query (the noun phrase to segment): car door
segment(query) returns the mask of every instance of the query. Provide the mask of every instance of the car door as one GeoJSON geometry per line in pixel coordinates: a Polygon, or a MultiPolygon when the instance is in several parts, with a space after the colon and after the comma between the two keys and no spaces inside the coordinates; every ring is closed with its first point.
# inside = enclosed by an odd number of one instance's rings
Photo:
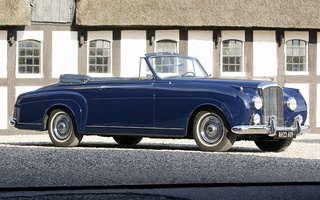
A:
{"type": "Polygon", "coordinates": [[[171,135],[184,135],[186,132],[186,128],[188,120],[190,114],[198,103],[197,99],[193,97],[193,91],[192,87],[188,87],[187,83],[182,82],[178,81],[160,80],[155,83],[155,126],[159,129],[166,131],[161,131],[162,134],[171,135]]]}
{"type": "Polygon", "coordinates": [[[124,80],[118,81],[110,82],[103,84],[100,88],[98,99],[98,120],[97,125],[104,128],[111,129],[125,129],[129,132],[132,132],[132,130],[143,129],[152,129],[154,126],[154,89],[153,80],[126,79],[122,79],[124,80]]]}

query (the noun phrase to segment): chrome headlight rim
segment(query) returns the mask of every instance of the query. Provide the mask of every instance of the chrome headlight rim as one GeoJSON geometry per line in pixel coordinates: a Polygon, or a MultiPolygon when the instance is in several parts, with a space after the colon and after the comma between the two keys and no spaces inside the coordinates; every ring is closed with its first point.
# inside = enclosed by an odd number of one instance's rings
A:
{"type": "Polygon", "coordinates": [[[295,98],[293,97],[289,97],[287,101],[287,108],[291,111],[292,111],[296,110],[297,106],[297,102],[295,98]]]}
{"type": "Polygon", "coordinates": [[[260,110],[263,106],[263,101],[261,97],[259,96],[255,96],[253,99],[255,109],[258,110],[260,110]]]}

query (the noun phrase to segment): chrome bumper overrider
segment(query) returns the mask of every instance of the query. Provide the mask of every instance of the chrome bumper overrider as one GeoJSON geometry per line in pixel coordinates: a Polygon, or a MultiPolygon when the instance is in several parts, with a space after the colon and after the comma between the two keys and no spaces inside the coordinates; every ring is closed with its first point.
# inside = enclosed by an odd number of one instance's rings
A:
{"type": "Polygon", "coordinates": [[[12,120],[11,119],[9,123],[10,125],[10,126],[14,127],[16,125],[16,121],[17,120],[13,119],[12,120]]]}
{"type": "Polygon", "coordinates": [[[307,133],[310,131],[310,127],[307,125],[302,126],[301,123],[302,119],[302,115],[299,115],[294,118],[294,121],[293,126],[289,127],[278,127],[277,124],[277,119],[274,115],[269,118],[269,122],[268,125],[241,125],[232,127],[232,132],[238,134],[266,134],[271,137],[272,137],[276,136],[276,132],[278,131],[285,132],[293,132],[297,134],[295,135],[302,135],[302,133],[307,133]]]}

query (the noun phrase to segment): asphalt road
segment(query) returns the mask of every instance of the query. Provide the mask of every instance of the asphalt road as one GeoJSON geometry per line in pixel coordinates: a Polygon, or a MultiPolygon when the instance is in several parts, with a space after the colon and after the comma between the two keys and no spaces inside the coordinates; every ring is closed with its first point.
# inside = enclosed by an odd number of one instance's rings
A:
{"type": "MultiPolygon", "coordinates": [[[[319,191],[320,175],[320,134],[309,134],[298,137],[286,151],[278,153],[260,151],[252,142],[243,141],[235,143],[234,147],[227,152],[218,153],[204,152],[200,151],[193,140],[144,139],[138,145],[127,147],[118,145],[110,138],[91,136],[86,136],[79,147],[71,148],[57,148],[52,145],[47,134],[29,135],[0,136],[0,181],[1,197],[8,195],[7,191],[16,192],[38,188],[51,191],[55,188],[59,189],[63,188],[82,189],[88,188],[95,189],[109,189],[105,194],[111,194],[110,199],[114,199],[120,195],[137,194],[133,192],[148,186],[148,192],[154,190],[153,194],[158,194],[152,199],[162,198],[165,190],[170,191],[171,197],[190,199],[201,196],[199,190],[203,196],[207,192],[211,194],[227,195],[223,197],[231,197],[230,190],[239,192],[234,194],[250,194],[245,190],[256,191],[258,196],[264,192],[272,194],[277,190],[283,194],[287,193],[305,195],[301,197],[320,197],[319,191]],[[121,189],[114,192],[110,192],[110,189],[121,189]],[[220,194],[213,190],[220,190],[220,194]],[[157,188],[159,185],[164,188],[157,188]],[[122,193],[125,189],[127,193],[122,193]]],[[[150,193],[139,192],[148,196],[136,196],[130,199],[146,199],[150,197],[150,193]]],[[[99,198],[98,194],[90,194],[92,199],[99,198]]]]}

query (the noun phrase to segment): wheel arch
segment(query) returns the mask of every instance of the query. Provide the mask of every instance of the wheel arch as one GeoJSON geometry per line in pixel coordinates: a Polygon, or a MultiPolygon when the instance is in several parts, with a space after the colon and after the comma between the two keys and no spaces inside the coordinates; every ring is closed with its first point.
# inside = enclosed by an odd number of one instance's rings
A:
{"type": "Polygon", "coordinates": [[[45,113],[44,120],[44,130],[48,130],[48,126],[49,120],[51,113],[55,110],[60,109],[64,111],[68,112],[73,116],[69,116],[74,120],[76,131],[80,133],[83,133],[84,131],[87,119],[87,109],[85,108],[83,109],[78,103],[74,102],[71,101],[71,102],[61,104],[57,103],[49,107],[45,113]]]}
{"type": "MultiPolygon", "coordinates": [[[[226,127],[230,130],[230,124],[228,118],[227,119],[225,112],[226,114],[226,111],[224,112],[216,106],[215,105],[205,104],[207,105],[202,105],[196,108],[192,113],[189,118],[187,126],[187,134],[186,138],[194,139],[193,138],[193,123],[197,114],[198,113],[202,111],[211,111],[217,114],[221,117],[224,122],[226,127]]],[[[228,113],[227,116],[229,113],[227,112],[228,113]]]]}

